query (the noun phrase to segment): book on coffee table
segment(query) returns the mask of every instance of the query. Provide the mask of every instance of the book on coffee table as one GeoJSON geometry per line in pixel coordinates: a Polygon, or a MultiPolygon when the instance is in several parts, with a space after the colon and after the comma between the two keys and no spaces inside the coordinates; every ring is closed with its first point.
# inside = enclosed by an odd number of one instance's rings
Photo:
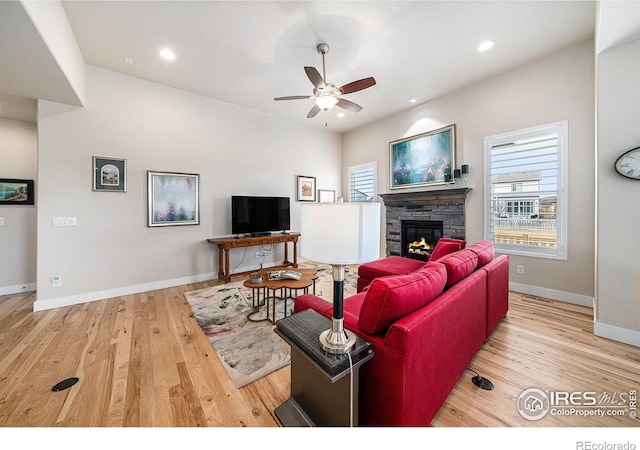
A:
{"type": "Polygon", "coordinates": [[[267,274],[269,281],[278,280],[288,279],[295,280],[300,280],[302,273],[291,270],[280,270],[276,271],[269,271],[267,274]]]}

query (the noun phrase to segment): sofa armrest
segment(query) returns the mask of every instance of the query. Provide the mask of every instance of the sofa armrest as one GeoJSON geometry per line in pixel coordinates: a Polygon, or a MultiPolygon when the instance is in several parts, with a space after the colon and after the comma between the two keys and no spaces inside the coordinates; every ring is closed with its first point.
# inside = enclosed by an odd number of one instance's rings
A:
{"type": "Polygon", "coordinates": [[[332,303],[325,300],[315,295],[311,294],[304,294],[296,297],[295,296],[294,303],[293,313],[300,312],[309,309],[313,309],[318,312],[326,316],[328,311],[328,317],[331,317],[333,308],[332,303]]]}
{"type": "Polygon", "coordinates": [[[502,254],[478,270],[487,272],[487,310],[486,333],[486,339],[490,336],[502,319],[506,316],[509,306],[509,257],[502,254]]]}

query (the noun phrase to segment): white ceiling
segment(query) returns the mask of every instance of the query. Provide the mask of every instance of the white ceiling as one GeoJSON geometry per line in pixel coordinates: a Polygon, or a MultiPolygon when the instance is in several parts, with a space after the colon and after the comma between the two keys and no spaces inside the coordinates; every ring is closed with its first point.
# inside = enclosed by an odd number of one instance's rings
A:
{"type": "MultiPolygon", "coordinates": [[[[416,97],[422,103],[594,37],[596,2],[576,1],[284,1],[141,1],[64,1],[63,6],[86,63],[285,118],[341,132],[350,130],[413,106],[406,99],[416,97]],[[322,59],[315,49],[319,42],[329,43],[330,50],[326,57],[327,81],[338,86],[372,75],[378,83],[373,87],[344,96],[364,107],[359,113],[345,112],[345,118],[336,118],[337,107],[312,119],[305,118],[313,103],[312,99],[275,102],[273,97],[312,94],[312,85],[303,70],[303,66],[315,66],[322,74],[322,59]],[[165,46],[171,47],[178,56],[172,63],[159,58],[158,50],[165,46]],[[483,54],[475,49],[485,39],[495,40],[494,48],[483,54]],[[127,65],[125,57],[134,61],[127,65]]],[[[7,116],[12,108],[0,94],[0,116],[7,116]]]]}

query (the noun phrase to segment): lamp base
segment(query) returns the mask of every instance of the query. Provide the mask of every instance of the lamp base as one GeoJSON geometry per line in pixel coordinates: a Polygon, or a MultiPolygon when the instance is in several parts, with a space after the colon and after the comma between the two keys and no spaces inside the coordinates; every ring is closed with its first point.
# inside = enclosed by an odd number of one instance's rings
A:
{"type": "Polygon", "coordinates": [[[356,343],[356,335],[350,331],[344,329],[337,331],[333,329],[323,331],[320,335],[319,339],[322,349],[328,353],[333,354],[345,354],[350,352],[354,347],[356,343]]]}

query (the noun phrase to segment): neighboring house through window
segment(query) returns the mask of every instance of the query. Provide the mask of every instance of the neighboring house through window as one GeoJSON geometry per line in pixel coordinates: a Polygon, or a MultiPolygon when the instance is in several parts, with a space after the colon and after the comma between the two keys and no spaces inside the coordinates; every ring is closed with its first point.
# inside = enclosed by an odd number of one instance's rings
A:
{"type": "Polygon", "coordinates": [[[374,202],[377,198],[377,166],[376,162],[372,162],[353,166],[348,167],[348,180],[349,184],[348,195],[348,201],[353,202],[374,202]]]}
{"type": "Polygon", "coordinates": [[[568,136],[567,121],[551,124],[485,138],[486,183],[485,237],[493,242],[497,251],[502,253],[562,259],[566,259],[567,227],[567,156],[568,136]]]}

